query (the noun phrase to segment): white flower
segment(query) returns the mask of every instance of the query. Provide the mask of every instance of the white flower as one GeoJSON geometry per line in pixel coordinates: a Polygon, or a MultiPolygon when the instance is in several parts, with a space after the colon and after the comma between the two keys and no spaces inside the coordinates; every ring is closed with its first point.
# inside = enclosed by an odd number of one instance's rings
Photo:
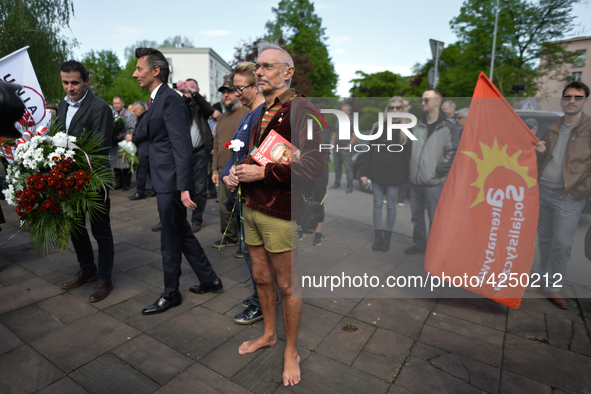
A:
{"type": "Polygon", "coordinates": [[[59,146],[67,146],[69,141],[71,141],[67,134],[66,134],[62,132],[57,132],[53,138],[53,141],[54,145],[59,146]]]}
{"type": "Polygon", "coordinates": [[[230,142],[230,146],[229,144],[228,149],[232,150],[235,152],[239,152],[241,148],[245,145],[243,141],[236,139],[231,141],[230,142]]]}
{"type": "Polygon", "coordinates": [[[16,206],[16,202],[14,196],[14,188],[12,184],[10,184],[7,189],[3,190],[3,192],[6,201],[9,205],[16,206]]]}

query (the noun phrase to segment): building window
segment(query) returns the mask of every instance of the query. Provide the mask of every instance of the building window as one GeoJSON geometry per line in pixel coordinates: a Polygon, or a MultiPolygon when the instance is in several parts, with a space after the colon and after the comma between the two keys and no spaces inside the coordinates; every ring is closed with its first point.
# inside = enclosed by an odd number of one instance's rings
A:
{"type": "Polygon", "coordinates": [[[574,62],[573,63],[573,67],[583,67],[585,66],[586,54],[586,50],[578,50],[574,52],[577,56],[574,62]]]}
{"type": "Polygon", "coordinates": [[[582,81],[582,72],[574,72],[571,77],[571,81],[582,81]]]}

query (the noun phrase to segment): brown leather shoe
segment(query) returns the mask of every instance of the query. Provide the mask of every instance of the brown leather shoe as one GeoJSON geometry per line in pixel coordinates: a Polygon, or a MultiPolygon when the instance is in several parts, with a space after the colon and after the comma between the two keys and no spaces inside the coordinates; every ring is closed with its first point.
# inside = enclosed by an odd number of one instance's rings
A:
{"type": "Polygon", "coordinates": [[[79,286],[85,283],[94,281],[97,279],[96,274],[97,273],[89,274],[85,274],[80,271],[79,271],[75,278],[68,282],[63,283],[60,287],[63,289],[71,289],[79,286]]]}
{"type": "Polygon", "coordinates": [[[93,293],[89,298],[89,302],[92,303],[100,301],[106,298],[110,293],[113,288],[112,281],[110,280],[108,281],[100,281],[96,284],[95,289],[93,293]]]}
{"type": "Polygon", "coordinates": [[[569,307],[567,300],[562,297],[559,292],[548,292],[548,297],[551,302],[558,307],[562,309],[568,309],[569,307]]]}

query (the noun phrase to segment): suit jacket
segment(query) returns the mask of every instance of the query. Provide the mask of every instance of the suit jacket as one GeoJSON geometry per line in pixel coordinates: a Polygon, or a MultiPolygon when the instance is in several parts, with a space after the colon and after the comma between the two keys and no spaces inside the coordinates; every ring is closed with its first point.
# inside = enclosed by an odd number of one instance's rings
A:
{"type": "MultiPolygon", "coordinates": [[[[105,101],[97,97],[89,90],[86,97],[78,110],[74,116],[66,133],[73,136],[80,136],[84,131],[98,133],[102,139],[101,143],[102,149],[99,154],[108,155],[112,143],[113,123],[113,117],[111,109],[105,101]]],[[[59,103],[58,112],[58,122],[65,125],[66,115],[69,106],[64,99],[59,103]]]]}
{"type": "Polygon", "coordinates": [[[146,122],[147,131],[150,144],[149,154],[150,158],[150,169],[151,179],[156,193],[169,193],[193,189],[192,154],[192,146],[190,132],[189,112],[183,98],[173,90],[164,82],[158,90],[150,108],[147,113],[146,118],[142,123],[146,122]]]}
{"type": "Polygon", "coordinates": [[[145,111],[138,117],[135,132],[132,136],[132,141],[137,147],[137,153],[138,157],[145,156],[149,156],[149,144],[147,130],[147,125],[145,121],[142,125],[142,120],[144,120],[147,113],[147,111],[145,111]]]}

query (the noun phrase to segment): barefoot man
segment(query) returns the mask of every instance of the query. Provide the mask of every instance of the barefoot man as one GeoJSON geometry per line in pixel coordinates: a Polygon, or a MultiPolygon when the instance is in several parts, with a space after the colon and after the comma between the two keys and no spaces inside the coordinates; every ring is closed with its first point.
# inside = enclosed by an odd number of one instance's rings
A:
{"type": "Polygon", "coordinates": [[[301,202],[301,189],[303,184],[322,175],[326,166],[325,156],[319,152],[320,130],[315,128],[311,141],[307,139],[307,124],[303,108],[313,108],[310,102],[295,93],[289,86],[295,70],[291,55],[276,44],[264,42],[258,46],[258,58],[254,70],[259,91],[263,94],[265,101],[261,116],[253,130],[248,150],[249,154],[243,162],[230,170],[230,180],[234,183],[240,183],[245,201],[243,210],[245,237],[252,261],[253,278],[257,284],[264,320],[264,333],[260,338],[243,343],[238,350],[240,354],[251,353],[262,347],[273,346],[277,342],[276,327],[276,293],[274,279],[276,279],[282,296],[283,314],[287,340],[284,355],[283,382],[285,386],[298,384],[300,380],[299,357],[297,353],[296,344],[302,308],[302,302],[296,274],[292,284],[292,273],[295,269],[298,236],[296,220],[301,202]],[[253,149],[259,147],[272,129],[303,152],[299,159],[281,163],[271,162],[264,166],[258,165],[251,157],[253,149]]]}

